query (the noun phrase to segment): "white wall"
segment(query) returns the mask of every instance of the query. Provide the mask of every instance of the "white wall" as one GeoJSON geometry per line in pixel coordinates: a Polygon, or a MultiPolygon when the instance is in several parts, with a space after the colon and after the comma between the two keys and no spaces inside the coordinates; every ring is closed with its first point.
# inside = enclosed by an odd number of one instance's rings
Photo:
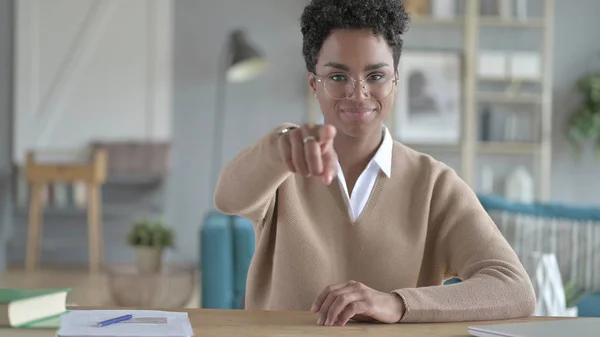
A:
{"type": "Polygon", "coordinates": [[[554,129],[553,138],[553,171],[552,198],[558,201],[571,202],[587,205],[595,205],[600,206],[600,160],[594,158],[594,154],[590,146],[586,149],[585,156],[581,162],[576,162],[569,144],[565,135],[568,120],[573,112],[578,106],[580,99],[577,89],[577,83],[582,77],[591,73],[600,74],[600,40],[595,32],[600,32],[600,21],[597,16],[600,11],[600,0],[586,0],[566,1],[556,0],[556,17],[554,51],[554,68],[553,109],[554,113],[553,124],[554,129]]]}
{"type": "Polygon", "coordinates": [[[13,19],[12,10],[14,5],[13,0],[1,0],[0,3],[0,178],[10,172],[11,162],[10,158],[11,154],[11,133],[12,97],[12,71],[13,61],[12,52],[13,40],[12,36],[13,32],[13,19]]]}
{"type": "Polygon", "coordinates": [[[12,214],[12,204],[10,198],[11,185],[10,181],[11,173],[11,138],[12,100],[12,73],[13,59],[12,55],[13,47],[13,17],[12,13],[14,4],[13,0],[0,0],[0,272],[4,270],[6,266],[6,243],[11,235],[13,223],[12,214]]]}
{"type": "Polygon", "coordinates": [[[171,16],[172,0],[51,0],[18,0],[16,4],[17,56],[16,71],[15,130],[14,153],[18,162],[22,162],[27,150],[34,148],[70,148],[83,147],[96,140],[169,140],[171,133],[171,16]]]}

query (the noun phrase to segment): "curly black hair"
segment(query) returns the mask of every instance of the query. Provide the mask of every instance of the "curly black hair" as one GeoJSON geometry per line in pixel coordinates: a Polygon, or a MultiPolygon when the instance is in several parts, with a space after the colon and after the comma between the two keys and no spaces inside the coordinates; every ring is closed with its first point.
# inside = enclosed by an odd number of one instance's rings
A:
{"type": "Polygon", "coordinates": [[[370,29],[374,34],[385,38],[393,53],[394,69],[397,69],[403,43],[401,36],[408,28],[410,20],[401,0],[314,0],[305,8],[301,18],[301,31],[303,35],[303,54],[308,72],[314,72],[323,43],[329,36],[334,29],[370,29]]]}

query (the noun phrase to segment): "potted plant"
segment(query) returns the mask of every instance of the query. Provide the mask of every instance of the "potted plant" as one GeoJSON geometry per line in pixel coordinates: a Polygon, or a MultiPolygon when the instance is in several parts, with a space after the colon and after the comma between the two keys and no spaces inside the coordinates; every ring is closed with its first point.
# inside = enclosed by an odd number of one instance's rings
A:
{"type": "Polygon", "coordinates": [[[153,221],[147,218],[143,218],[136,221],[133,225],[127,239],[128,243],[134,247],[136,251],[137,262],[138,268],[141,273],[154,273],[160,270],[164,249],[173,245],[173,235],[172,230],[165,225],[163,221],[153,221]]]}
{"type": "Polygon", "coordinates": [[[596,157],[600,157],[600,75],[588,75],[580,80],[578,84],[578,88],[583,97],[583,102],[574,112],[571,117],[568,130],[568,137],[569,141],[573,147],[578,158],[580,157],[583,143],[589,141],[594,143],[596,151],[596,157]]]}

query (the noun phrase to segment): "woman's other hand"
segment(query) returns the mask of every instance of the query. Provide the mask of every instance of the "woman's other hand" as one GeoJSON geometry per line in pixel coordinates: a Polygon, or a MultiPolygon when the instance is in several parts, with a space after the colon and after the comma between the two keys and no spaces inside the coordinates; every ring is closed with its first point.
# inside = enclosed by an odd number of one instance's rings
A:
{"type": "Polygon", "coordinates": [[[335,127],[331,125],[314,125],[306,124],[290,131],[280,136],[278,143],[279,152],[282,160],[287,166],[290,171],[307,177],[321,177],[324,183],[328,185],[337,174],[337,155],[334,150],[333,143],[336,133],[335,127]]]}
{"type": "Polygon", "coordinates": [[[404,305],[401,297],[393,293],[386,293],[375,290],[361,283],[353,281],[329,286],[325,288],[315,301],[311,309],[314,312],[319,314],[317,323],[320,325],[336,325],[343,326],[351,319],[359,321],[369,321],[373,320],[385,323],[397,323],[402,318],[404,311],[404,305]]]}

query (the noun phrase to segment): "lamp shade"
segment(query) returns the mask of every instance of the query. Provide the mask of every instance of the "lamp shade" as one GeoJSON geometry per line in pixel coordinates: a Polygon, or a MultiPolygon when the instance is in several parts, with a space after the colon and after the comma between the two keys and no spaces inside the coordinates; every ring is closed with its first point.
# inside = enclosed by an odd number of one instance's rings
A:
{"type": "Polygon", "coordinates": [[[230,40],[230,63],[227,69],[226,77],[228,82],[242,82],[250,80],[264,71],[267,66],[267,61],[260,51],[258,50],[249,43],[243,31],[239,30],[235,30],[231,35],[230,40]]]}

